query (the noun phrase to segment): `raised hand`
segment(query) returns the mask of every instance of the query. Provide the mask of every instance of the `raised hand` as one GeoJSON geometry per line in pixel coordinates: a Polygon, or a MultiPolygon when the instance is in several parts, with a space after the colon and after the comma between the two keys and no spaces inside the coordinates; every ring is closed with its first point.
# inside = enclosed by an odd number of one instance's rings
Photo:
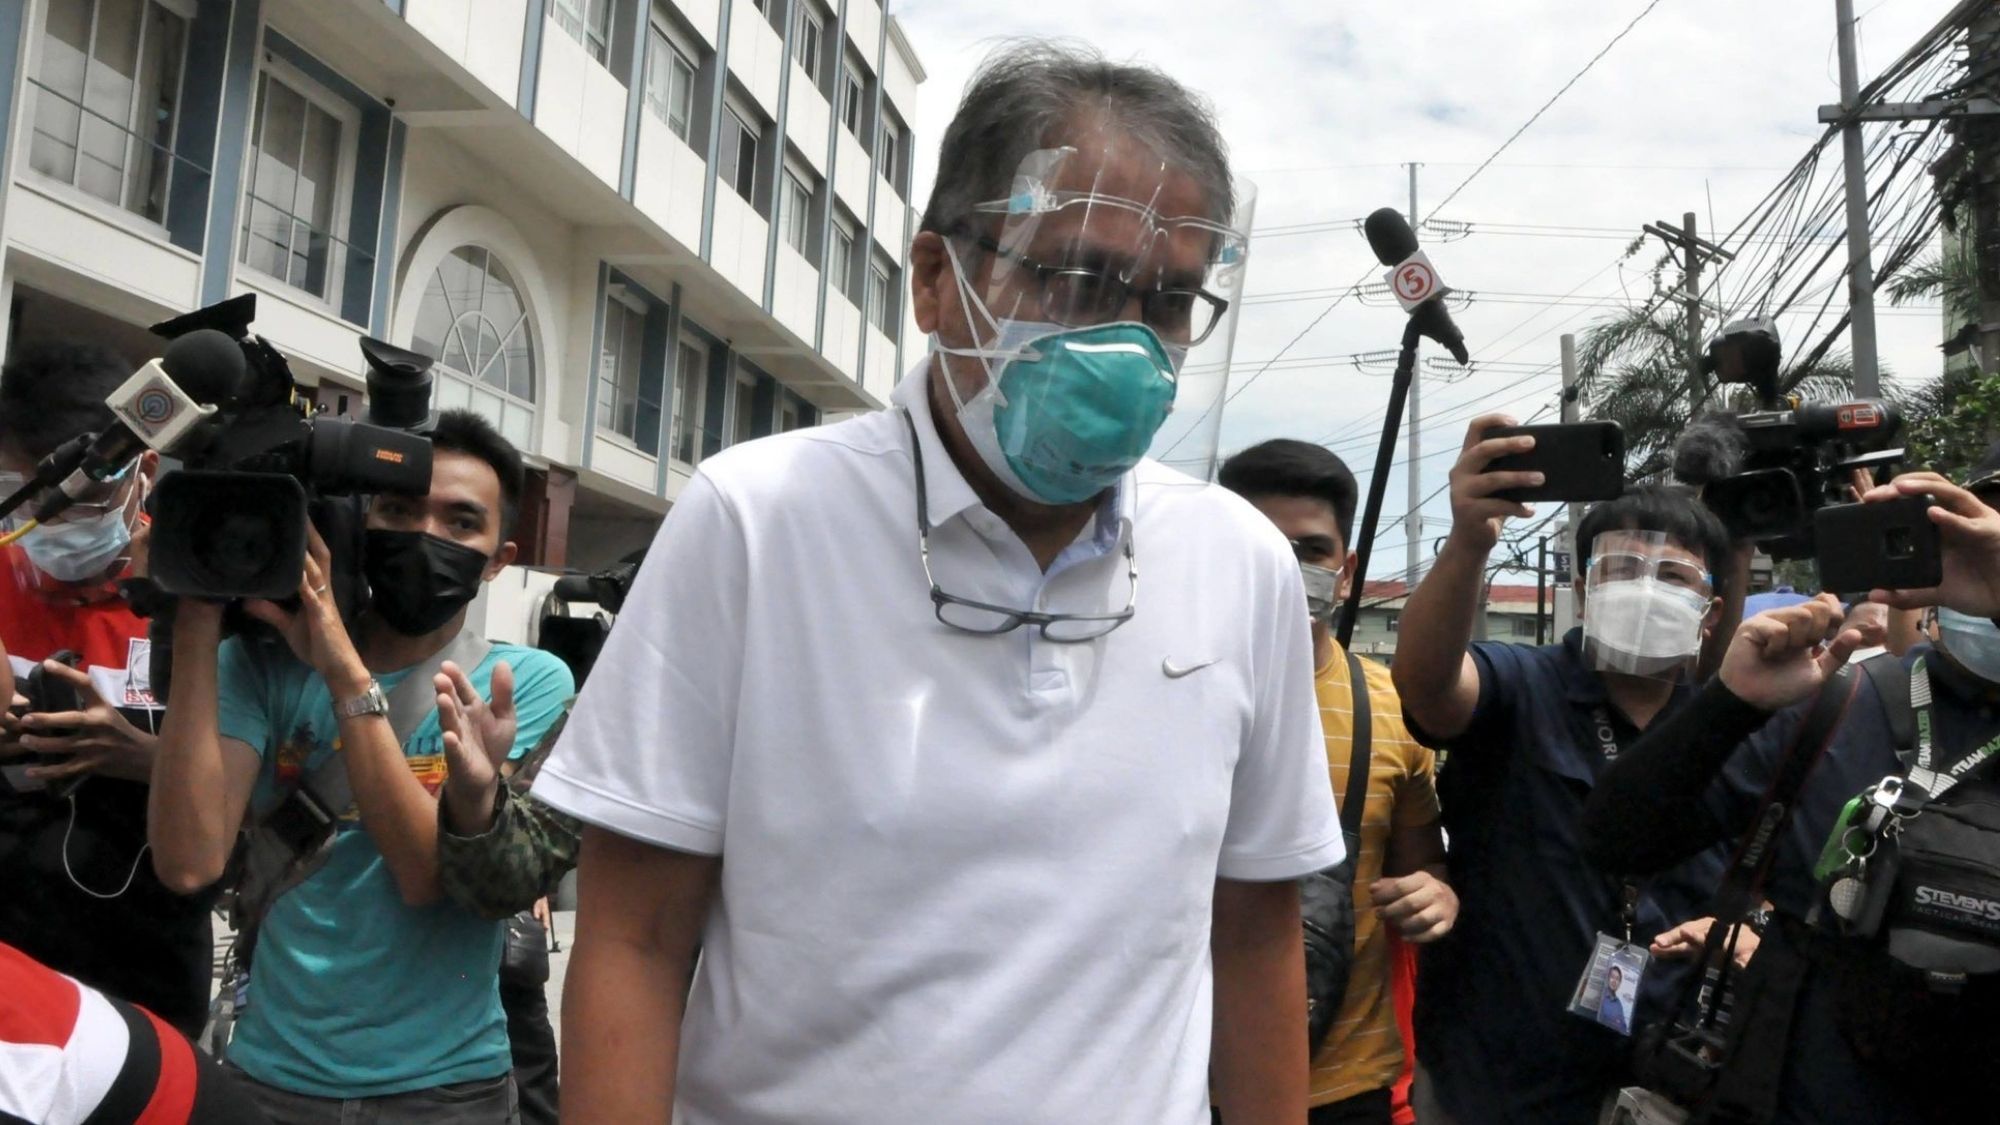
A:
{"type": "Polygon", "coordinates": [[[1871,592],[1870,600],[1904,610],[1941,605],[1972,616],[1993,617],[2000,614],[2000,513],[1966,490],[1931,472],[1906,474],[1865,493],[1863,502],[1875,502],[1928,494],[1935,502],[1929,516],[1939,528],[1943,555],[1943,579],[1940,585],[1929,589],[1871,592]]]}
{"type": "Polygon", "coordinates": [[[491,676],[491,701],[482,699],[466,674],[456,663],[446,661],[434,679],[448,771],[443,794],[451,829],[460,835],[478,835],[492,824],[498,789],[519,728],[512,701],[514,684],[510,666],[505,661],[496,664],[491,676]]]}
{"type": "Polygon", "coordinates": [[[1449,473],[1449,492],[1453,519],[1452,534],[1483,553],[1490,551],[1497,542],[1506,517],[1531,517],[1533,509],[1519,502],[1497,498],[1492,494],[1505,490],[1540,485],[1544,478],[1541,472],[1489,472],[1488,465],[1498,457],[1531,451],[1536,439],[1526,435],[1488,439],[1482,436],[1491,428],[1515,425],[1514,419],[1504,414],[1488,414],[1475,418],[1469,426],[1460,456],[1449,473]]]}
{"type": "Polygon", "coordinates": [[[298,592],[299,608],[290,612],[270,600],[251,599],[244,602],[245,611],[252,617],[273,627],[283,636],[296,656],[319,672],[334,691],[336,700],[360,690],[370,679],[349,634],[330,589],[330,552],[317,530],[309,526],[308,548],[298,592]]]}
{"type": "Polygon", "coordinates": [[[1824,593],[1810,602],[1760,614],[1742,623],[1724,658],[1719,674],[1724,685],[1741,699],[1765,710],[1779,710],[1813,695],[1842,667],[1854,650],[1882,642],[1880,623],[1849,624],[1829,645],[1821,643],[1843,616],[1838,600],[1824,593]]]}

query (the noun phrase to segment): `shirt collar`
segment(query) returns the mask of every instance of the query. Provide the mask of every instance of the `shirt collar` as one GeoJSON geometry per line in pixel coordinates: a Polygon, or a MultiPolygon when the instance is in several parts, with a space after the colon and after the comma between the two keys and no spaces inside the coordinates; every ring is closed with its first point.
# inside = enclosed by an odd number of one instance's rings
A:
{"type": "MultiPolygon", "coordinates": [[[[928,355],[903,377],[891,394],[891,403],[908,411],[914,422],[924,470],[929,523],[934,528],[969,510],[983,505],[942,443],[930,402],[929,384],[934,358],[928,355]]],[[[1127,471],[1100,505],[1090,534],[1065,550],[1065,555],[1082,547],[1093,555],[1116,548],[1128,526],[1135,489],[1134,472],[1127,471]]]]}

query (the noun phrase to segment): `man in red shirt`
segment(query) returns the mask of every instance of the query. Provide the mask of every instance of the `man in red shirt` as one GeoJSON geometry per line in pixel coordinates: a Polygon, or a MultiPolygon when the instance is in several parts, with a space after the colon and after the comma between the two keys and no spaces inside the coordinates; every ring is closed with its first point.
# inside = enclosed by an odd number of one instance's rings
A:
{"type": "MultiPolygon", "coordinates": [[[[8,893],[0,896],[0,941],[117,998],[143,1005],[188,1034],[198,1033],[207,1009],[212,951],[207,899],[177,897],[160,883],[144,855],[147,789],[160,710],[151,692],[146,624],[120,598],[116,581],[143,567],[146,494],[158,465],[151,452],[136,458],[102,489],[0,551],[0,634],[15,680],[11,707],[0,722],[0,869],[8,871],[8,893]],[[29,714],[28,683],[38,667],[44,684],[75,693],[75,707],[29,714]],[[76,667],[49,659],[71,653],[76,667]]],[[[42,458],[69,439],[116,424],[103,399],[129,375],[133,365],[106,348],[81,344],[38,344],[22,346],[0,372],[0,497],[11,495],[42,458]]],[[[0,534],[18,532],[35,513],[32,501],[8,518],[0,534]]]]}

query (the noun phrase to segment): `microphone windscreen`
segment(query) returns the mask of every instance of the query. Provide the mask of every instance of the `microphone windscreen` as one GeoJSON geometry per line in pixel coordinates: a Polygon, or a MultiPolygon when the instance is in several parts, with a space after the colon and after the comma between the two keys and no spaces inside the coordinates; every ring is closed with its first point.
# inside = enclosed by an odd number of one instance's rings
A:
{"type": "Polygon", "coordinates": [[[189,397],[204,405],[223,405],[235,398],[246,371],[246,363],[241,346],[226,334],[214,329],[198,329],[169,341],[161,357],[161,367],[189,397]]]}
{"type": "Polygon", "coordinates": [[[1683,484],[1701,486],[1736,475],[1741,471],[1747,451],[1746,437],[1735,417],[1725,412],[1709,412],[1695,419],[1675,443],[1673,469],[1675,478],[1683,484]]]}
{"type": "Polygon", "coordinates": [[[1373,251],[1383,265],[1394,267],[1418,249],[1418,241],[1408,221],[1395,208],[1382,208],[1369,215],[1364,222],[1364,232],[1373,251]]]}

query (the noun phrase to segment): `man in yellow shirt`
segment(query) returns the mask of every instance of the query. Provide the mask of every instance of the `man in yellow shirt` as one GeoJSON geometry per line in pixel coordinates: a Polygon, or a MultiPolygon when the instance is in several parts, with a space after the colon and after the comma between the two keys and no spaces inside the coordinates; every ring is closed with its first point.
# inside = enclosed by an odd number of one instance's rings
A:
{"type": "MultiPolygon", "coordinates": [[[[1368,782],[1360,822],[1355,877],[1356,947],[1348,989],[1336,1020],[1312,1062],[1309,1125],[1390,1125],[1392,1087],[1403,1069],[1405,1054],[1392,1005],[1386,923],[1414,944],[1443,938],[1455,921],[1459,903],[1446,878],[1432,751],[1416,743],[1404,726],[1401,706],[1386,666],[1362,660],[1373,730],[1367,755],[1368,782]]],[[[1244,450],[1223,464],[1218,482],[1256,506],[1290,539],[1303,570],[1312,624],[1317,690],[1333,792],[1345,797],[1353,760],[1354,701],[1349,664],[1329,628],[1333,610],[1345,593],[1353,559],[1347,548],[1358,494],[1354,478],[1340,458],[1318,445],[1278,438],[1244,450]]]]}

